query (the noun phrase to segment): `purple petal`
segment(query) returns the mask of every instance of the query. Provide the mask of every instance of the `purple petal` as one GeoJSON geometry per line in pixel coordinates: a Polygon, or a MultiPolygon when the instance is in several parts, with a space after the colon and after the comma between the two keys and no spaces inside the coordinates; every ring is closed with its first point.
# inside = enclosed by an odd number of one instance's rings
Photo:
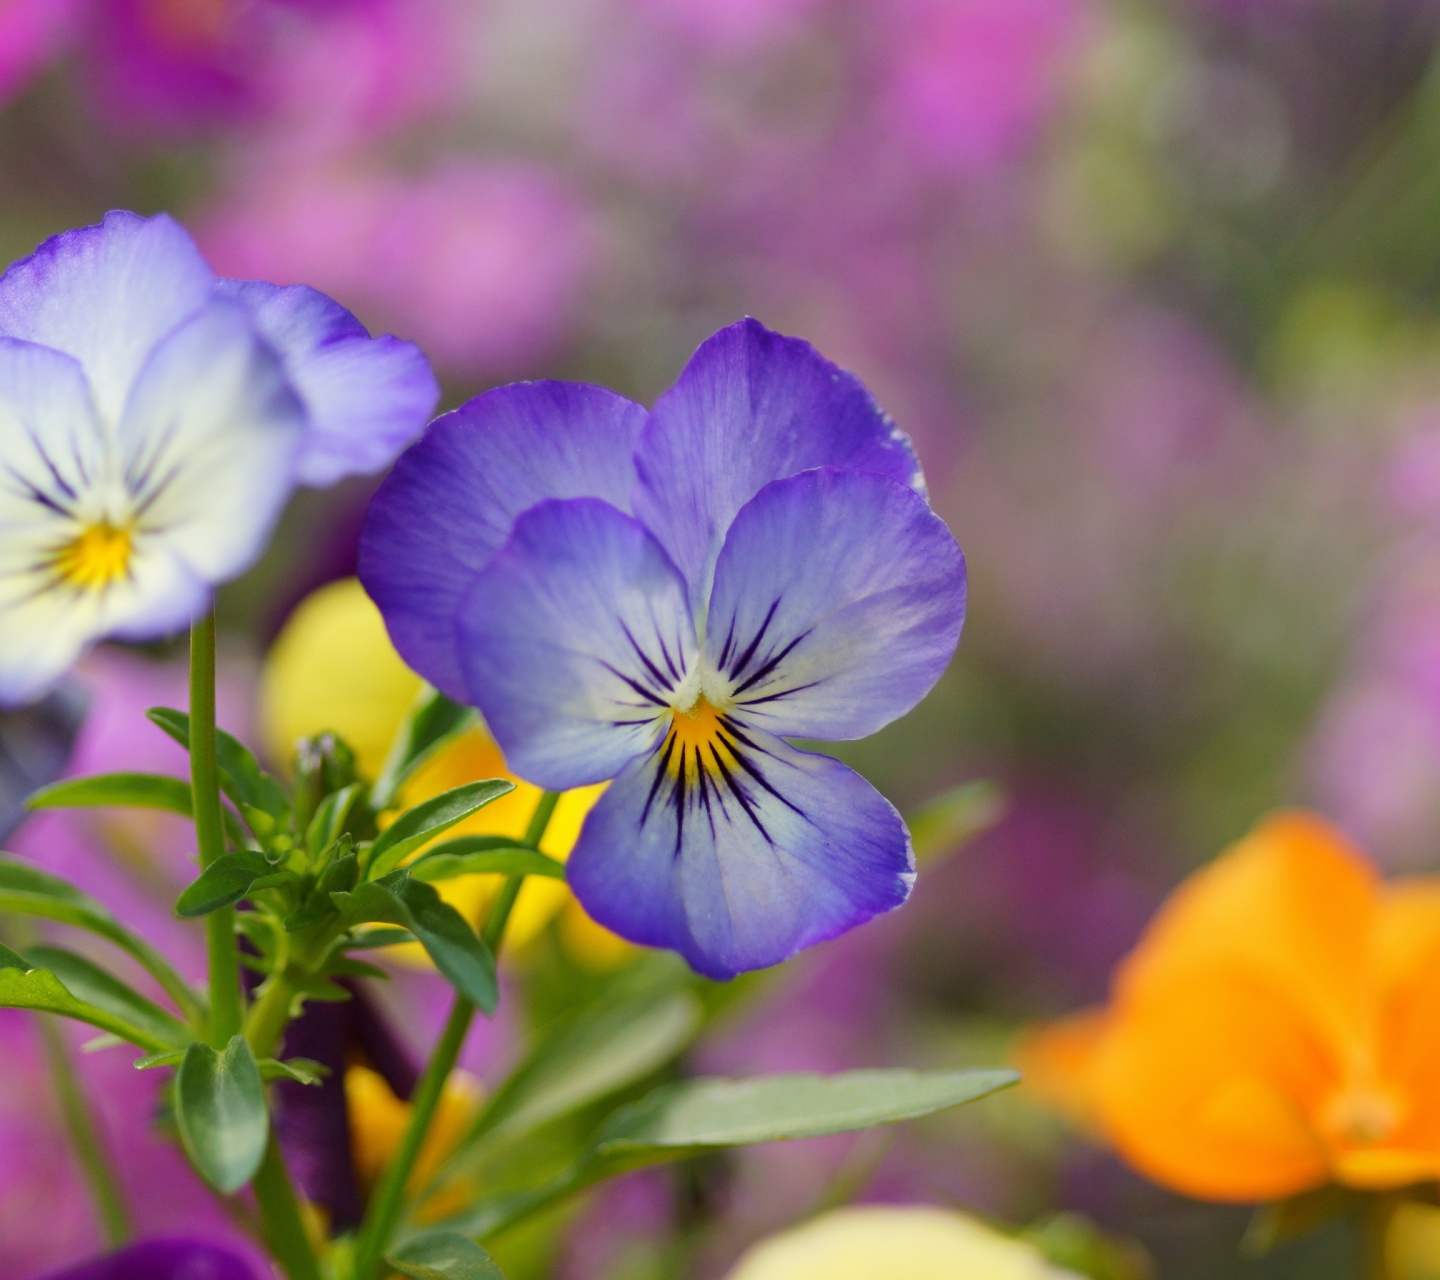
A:
{"type": "Polygon", "coordinates": [[[0,841],[4,841],[28,815],[24,802],[30,793],[58,778],[64,771],[86,712],[88,699],[82,686],[74,682],[67,682],[44,699],[27,708],[0,712],[0,841]]]}
{"type": "Polygon", "coordinates": [[[698,766],[661,748],[627,766],[592,809],[568,864],[567,879],[588,913],[607,928],[635,942],[677,950],[699,972],[718,979],[778,963],[807,946],[835,936],[905,901],[914,877],[909,837],[896,810],[858,774],[828,757],[802,752],[767,733],[729,720],[726,732],[698,766]]]}
{"type": "Polygon", "coordinates": [[[514,772],[537,785],[557,790],[608,780],[655,742],[672,687],[679,684],[695,656],[696,640],[686,601],[685,584],[654,538],[637,521],[596,498],[544,502],[519,517],[511,541],[475,584],[461,608],[457,630],[461,661],[471,696],[514,772]]]}
{"type": "Polygon", "coordinates": [[[145,1241],[104,1257],[92,1260],[63,1271],[51,1273],[41,1280],[256,1280],[255,1273],[239,1255],[228,1249],[198,1240],[177,1238],[145,1241]]]}
{"type": "Polygon", "coordinates": [[[725,676],[738,712],[777,735],[835,740],[865,737],[912,709],[941,675],[955,650],[966,608],[965,560],[948,528],[913,490],[875,474],[819,468],[766,486],[736,516],[716,564],[705,646],[706,659],[725,676]]]}
{"type": "Polygon", "coordinates": [[[80,360],[101,414],[110,423],[117,423],[134,379],[156,343],[210,299],[215,278],[188,234],[167,215],[146,219],[127,212],[110,212],[100,224],[63,233],[44,242],[31,256],[16,262],[0,279],[0,335],[22,339],[62,351],[80,360]]]}
{"type": "Polygon", "coordinates": [[[859,380],[824,359],[807,342],[778,335],[751,318],[719,332],[702,344],[673,387],[657,403],[635,451],[640,481],[633,500],[634,513],[653,531],[687,579],[697,604],[705,598],[714,561],[733,517],[766,483],[824,465],[877,472],[923,493],[922,474],[910,442],[876,404],[859,380]]]}
{"type": "Polygon", "coordinates": [[[452,698],[467,699],[454,642],[454,619],[462,597],[506,541],[519,513],[549,498],[596,497],[625,510],[634,484],[633,445],[646,416],[642,408],[600,387],[560,382],[521,383],[489,391],[433,423],[422,439],[402,456],[371,504],[360,546],[360,577],[385,616],[392,640],[408,664],[452,698]]]}
{"type": "Polygon", "coordinates": [[[304,404],[308,421],[297,465],[300,482],[312,486],[327,486],[346,476],[375,472],[386,466],[422,432],[439,399],[439,388],[428,363],[416,345],[388,336],[374,338],[350,312],[320,292],[303,285],[280,287],[260,281],[219,281],[220,292],[241,302],[251,313],[261,333],[280,355],[286,376],[304,404]]]}

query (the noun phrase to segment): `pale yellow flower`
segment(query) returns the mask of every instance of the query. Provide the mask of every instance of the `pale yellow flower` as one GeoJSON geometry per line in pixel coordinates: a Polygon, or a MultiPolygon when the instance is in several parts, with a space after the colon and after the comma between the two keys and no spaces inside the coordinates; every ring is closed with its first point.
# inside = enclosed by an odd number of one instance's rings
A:
{"type": "Polygon", "coordinates": [[[963,1214],[939,1208],[918,1206],[862,1206],[835,1210],[757,1244],[748,1251],[729,1274],[728,1280],[1058,1280],[1071,1274],[1051,1267],[1033,1246],[1005,1236],[963,1214]]]}
{"type": "MultiPolygon", "coordinates": [[[[419,677],[409,670],[391,645],[381,615],[355,578],[323,586],[299,605],[276,642],[265,664],[261,692],[262,729],[272,758],[288,761],[298,740],[326,731],[337,733],[354,750],[361,773],[374,778],[383,765],[396,732],[422,686],[419,677]]],[[[409,806],[462,783],[489,777],[510,777],[516,790],[445,833],[445,839],[467,834],[522,836],[541,793],[508,772],[499,749],[478,725],[429,760],[408,783],[401,798],[409,806]]],[[[521,892],[507,930],[507,943],[522,947],[559,914],[561,935],[571,952],[594,967],[609,967],[629,957],[631,946],[588,919],[562,881],[530,877],[521,892]]],[[[585,817],[604,785],[571,791],[562,796],[540,847],[561,861],[570,855],[585,817]]],[[[502,880],[499,876],[470,876],[436,885],[444,897],[473,923],[481,921],[502,880]]],[[[408,959],[419,959],[419,948],[395,948],[408,959]]]]}

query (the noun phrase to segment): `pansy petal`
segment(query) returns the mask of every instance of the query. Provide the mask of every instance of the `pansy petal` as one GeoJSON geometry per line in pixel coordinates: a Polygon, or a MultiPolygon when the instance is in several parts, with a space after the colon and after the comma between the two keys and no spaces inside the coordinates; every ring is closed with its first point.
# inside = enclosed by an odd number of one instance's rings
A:
{"type": "Polygon", "coordinates": [[[0,338],[0,616],[0,704],[18,704],[40,695],[62,675],[94,637],[99,614],[93,602],[81,601],[78,610],[70,592],[56,593],[54,560],[88,518],[103,515],[104,490],[110,483],[110,460],[81,367],[72,357],[28,343],[0,338]]]}
{"type": "Polygon", "coordinates": [[[128,212],[111,212],[99,224],[63,233],[44,242],[32,255],[14,264],[0,279],[0,334],[41,344],[74,356],[83,365],[101,415],[109,424],[118,421],[133,381],[155,345],[209,299],[215,278],[188,234],[167,215],[147,219],[128,212]]]}
{"type": "Polygon", "coordinates": [[[950,531],[913,490],[873,473],[818,469],[769,484],[738,512],[717,560],[705,642],[707,663],[724,676],[740,714],[776,734],[830,740],[865,737],[911,709],[942,674],[956,646],[965,610],[966,582],[964,559],[950,531]]]}
{"type": "Polygon", "coordinates": [[[519,517],[509,544],[478,578],[460,610],[456,638],[471,700],[479,706],[510,767],[521,777],[544,788],[560,790],[607,780],[656,741],[659,716],[668,715],[667,691],[694,659],[696,642],[682,579],[653,537],[637,521],[595,498],[543,502],[519,517]]]}
{"type": "Polygon", "coordinates": [[[923,493],[922,473],[910,442],[878,406],[858,379],[824,359],[809,343],[772,332],[751,318],[712,335],[696,352],[671,390],[659,399],[641,437],[635,456],[640,478],[633,502],[635,514],[651,528],[688,580],[697,603],[706,597],[709,575],[732,518],[765,484],[815,467],[828,466],[876,472],[923,493]]]}
{"type": "Polygon", "coordinates": [[[179,1238],[143,1241],[109,1255],[46,1276],[41,1280],[255,1280],[255,1272],[240,1255],[228,1248],[202,1240],[179,1238]]]}
{"type": "Polygon", "coordinates": [[[239,574],[255,560],[291,489],[304,416],[274,353],[258,336],[245,309],[233,301],[213,300],[157,348],[142,371],[127,404],[118,435],[126,488],[135,504],[141,532],[158,538],[201,580],[215,585],[239,574]]]}
{"type": "Polygon", "coordinates": [[[767,733],[744,729],[696,766],[692,757],[679,767],[675,753],[661,749],[629,764],[592,809],[568,865],[567,878],[589,915],[630,941],[679,951],[697,971],[717,979],[776,964],[805,947],[837,935],[904,902],[914,880],[909,837],[896,810],[864,779],[832,758],[800,751],[767,733]]]}
{"type": "Polygon", "coordinates": [[[485,393],[433,423],[423,438],[402,456],[372,502],[360,544],[360,577],[382,611],[395,647],[413,668],[452,698],[467,697],[454,645],[453,620],[462,596],[505,543],[519,513],[549,498],[595,497],[626,510],[635,479],[632,451],[646,413],[641,407],[602,388],[560,381],[510,385],[485,393]]]}
{"type": "Polygon", "coordinates": [[[260,281],[219,281],[220,295],[234,298],[248,308],[262,335],[280,356],[287,377],[306,408],[307,424],[297,465],[298,478],[304,485],[327,486],[347,476],[379,471],[420,434],[438,402],[439,388],[429,364],[416,345],[388,336],[374,338],[349,311],[325,295],[305,285],[282,287],[260,281]]]}

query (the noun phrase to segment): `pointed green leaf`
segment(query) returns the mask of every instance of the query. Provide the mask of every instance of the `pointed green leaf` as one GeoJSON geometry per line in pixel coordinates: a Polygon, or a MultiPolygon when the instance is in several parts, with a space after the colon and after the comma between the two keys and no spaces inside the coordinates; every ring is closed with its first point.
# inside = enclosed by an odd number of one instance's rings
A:
{"type": "Polygon", "coordinates": [[[176,913],[183,918],[195,918],[232,905],[246,897],[252,890],[299,882],[298,876],[269,862],[263,854],[248,849],[224,854],[213,862],[181,894],[176,905],[176,913]]]}
{"type": "Polygon", "coordinates": [[[122,927],[101,904],[65,881],[11,855],[0,854],[0,910],[39,917],[85,929],[107,939],[133,956],[157,979],[171,999],[190,1017],[198,1017],[201,1008],[186,983],[154,948],[122,927]]]}
{"type": "Polygon", "coordinates": [[[360,883],[351,893],[337,893],[332,896],[347,925],[375,922],[393,924],[410,930],[423,946],[438,970],[464,995],[487,1013],[493,1012],[499,997],[493,955],[460,914],[442,899],[432,886],[412,880],[404,870],[392,873],[383,880],[360,883]]]}
{"type": "Polygon", "coordinates": [[[7,948],[0,958],[0,1008],[19,1008],[54,1013],[87,1023],[139,1047],[153,1052],[170,1049],[170,1043],[98,1006],[80,999],[70,992],[55,974],[43,969],[31,968],[28,963],[7,948]]]}
{"type": "Polygon", "coordinates": [[[145,1055],[135,1060],[133,1065],[136,1070],[146,1070],[164,1066],[178,1066],[183,1060],[186,1050],[182,1049],[175,1049],[145,1055]]]}
{"type": "MultiPolygon", "coordinates": [[[[273,820],[283,819],[289,812],[289,802],[285,789],[277,780],[262,769],[251,752],[233,736],[221,729],[216,730],[216,752],[222,788],[243,814],[247,806],[256,809],[273,820]]],[[[146,711],[147,717],[188,751],[189,747],[189,717],[185,712],[157,706],[146,711]]]]}
{"type": "Polygon", "coordinates": [[[297,1058],[282,1061],[271,1058],[263,1058],[257,1064],[264,1080],[287,1079],[309,1086],[319,1086],[326,1075],[330,1074],[330,1069],[319,1063],[309,1059],[297,1058]]]}
{"type": "Polygon", "coordinates": [[[409,868],[414,879],[431,883],[473,874],[533,875],[563,880],[565,876],[564,864],[537,851],[511,844],[480,850],[469,850],[470,838],[462,837],[443,843],[425,854],[409,868]]]}
{"type": "Polygon", "coordinates": [[[370,852],[366,878],[379,880],[400,865],[405,858],[429,841],[486,805],[514,790],[514,783],[504,779],[491,779],[469,783],[452,789],[420,804],[402,814],[377,837],[370,852]]]}
{"type": "Polygon", "coordinates": [[[454,702],[429,685],[422,688],[396,738],[372,790],[373,805],[378,811],[392,806],[403,783],[442,745],[470,726],[477,716],[474,710],[454,702]]]}
{"type": "Polygon", "coordinates": [[[504,1280],[503,1273],[483,1248],[466,1237],[454,1231],[432,1231],[412,1239],[390,1253],[386,1260],[394,1269],[412,1280],[504,1280]]]}
{"type": "Polygon", "coordinates": [[[40,789],[28,798],[27,805],[33,809],[106,807],[132,807],[158,809],[189,818],[192,810],[190,783],[171,776],[132,772],[122,772],[61,781],[40,789]]]}
{"type": "Polygon", "coordinates": [[[31,967],[53,972],[74,996],[114,1015],[130,1025],[145,1031],[161,1042],[183,1047],[193,1037],[180,1020],[84,956],[64,948],[46,945],[29,948],[27,957],[31,967]]]}
{"type": "Polygon", "coordinates": [[[915,1118],[977,1100],[1017,1082],[1019,1073],[999,1069],[925,1073],[903,1070],[861,1070],[826,1076],[805,1073],[774,1075],[742,1080],[699,1078],[659,1087],[637,1102],[622,1107],[604,1123],[589,1150],[573,1165],[536,1189],[483,1198],[450,1224],[483,1239],[601,1180],[639,1167],[682,1159],[708,1150],[856,1131],[915,1118]]]}
{"type": "Polygon", "coordinates": [[[268,1138],[268,1119],[262,1076],[245,1038],[236,1035],[222,1054],[201,1041],[190,1044],[176,1077],[175,1112],[180,1136],[192,1164],[208,1183],[223,1194],[233,1194],[250,1181],[261,1162],[268,1138]]]}
{"type": "Polygon", "coordinates": [[[915,1118],[981,1098],[1018,1082],[1018,1072],[997,1069],[925,1073],[906,1070],[858,1070],[828,1076],[808,1073],[782,1074],[743,1079],[700,1078],[663,1086],[611,1116],[596,1139],[595,1151],[603,1156],[661,1156],[668,1151],[738,1146],[851,1132],[915,1118]]]}

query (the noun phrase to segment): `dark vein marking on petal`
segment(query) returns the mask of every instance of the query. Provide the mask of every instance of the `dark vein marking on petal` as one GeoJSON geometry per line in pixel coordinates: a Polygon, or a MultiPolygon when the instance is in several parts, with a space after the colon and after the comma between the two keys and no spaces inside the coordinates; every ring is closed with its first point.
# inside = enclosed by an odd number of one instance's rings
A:
{"type": "Polygon", "coordinates": [[[737,679],[742,676],[759,647],[778,608],[781,599],[777,596],[770,606],[759,628],[743,653],[737,660],[733,668],[727,672],[733,678],[737,679]]]}
{"type": "Polygon", "coordinates": [[[778,652],[764,662],[761,666],[733,691],[733,696],[737,696],[769,676],[776,668],[810,633],[809,629],[792,640],[778,652]]]}

